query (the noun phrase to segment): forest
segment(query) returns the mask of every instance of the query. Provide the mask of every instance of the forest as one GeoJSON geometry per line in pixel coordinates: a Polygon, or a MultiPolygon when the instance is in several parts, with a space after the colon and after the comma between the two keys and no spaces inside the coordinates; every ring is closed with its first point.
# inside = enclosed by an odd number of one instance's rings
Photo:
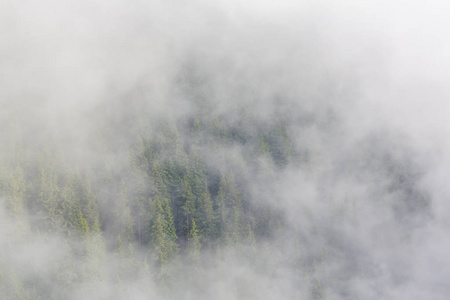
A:
{"type": "MultiPolygon", "coordinates": [[[[276,190],[271,189],[278,181],[277,177],[290,168],[308,171],[316,159],[307,147],[294,147],[293,124],[300,122],[302,128],[312,127],[315,117],[293,112],[274,111],[262,120],[250,107],[241,107],[220,114],[214,102],[200,93],[201,88],[192,82],[179,88],[189,96],[192,112],[175,120],[164,117],[146,122],[145,115],[131,115],[131,120],[142,125],[133,132],[128,132],[130,116],[113,122],[107,119],[91,140],[97,159],[88,165],[75,165],[68,159],[63,146],[47,138],[39,138],[32,146],[24,138],[17,120],[11,119],[7,156],[1,160],[1,192],[5,217],[10,221],[8,231],[14,247],[2,246],[3,258],[18,245],[26,248],[31,239],[37,245],[51,243],[57,254],[41,277],[41,267],[23,265],[20,269],[8,268],[8,262],[1,263],[1,295],[13,299],[64,299],[72,294],[75,299],[89,298],[95,293],[95,298],[126,297],[129,283],[135,281],[143,299],[155,292],[160,297],[184,298],[186,291],[195,295],[202,292],[206,298],[213,297],[214,290],[204,291],[205,278],[215,267],[238,257],[240,263],[274,278],[281,277],[274,265],[281,264],[295,275],[291,284],[313,299],[322,299],[327,286],[316,269],[334,260],[330,251],[344,251],[333,233],[333,228],[310,228],[328,240],[320,248],[313,251],[303,228],[291,228],[283,207],[278,206],[276,190]],[[119,148],[125,155],[120,162],[108,160],[108,156],[119,148]],[[270,257],[275,246],[289,252],[278,258],[270,257]],[[122,134],[117,128],[127,129],[122,134]]],[[[379,137],[370,137],[361,146],[363,153],[370,153],[365,147],[378,150],[362,160],[349,159],[345,164],[372,178],[377,171],[388,177],[384,193],[397,195],[394,202],[383,204],[397,212],[395,218],[412,227],[416,218],[427,213],[428,197],[414,186],[420,175],[410,164],[379,145],[379,137]]],[[[333,223],[344,217],[357,219],[355,203],[346,200],[329,211],[333,223]]],[[[233,293],[240,299],[259,298],[245,283],[236,282],[233,293]]],[[[303,213],[296,217],[304,218],[308,215],[303,213]]]]}
{"type": "MultiPolygon", "coordinates": [[[[41,299],[61,298],[76,285],[91,280],[103,280],[106,254],[115,256],[119,264],[115,280],[126,280],[143,272],[144,280],[153,281],[163,286],[169,285],[181,268],[195,268],[202,265],[204,260],[220,259],[222,249],[232,248],[250,258],[256,250],[256,241],[270,238],[283,224],[282,214],[275,205],[254,201],[246,183],[254,173],[270,180],[273,171],[264,165],[269,164],[277,170],[284,168],[290,163],[301,164],[301,155],[294,151],[289,137],[286,117],[275,117],[268,121],[253,120],[250,111],[240,110],[241,116],[232,124],[223,116],[218,115],[205,99],[196,105],[197,113],[188,119],[176,120],[158,120],[155,127],[135,134],[127,153],[127,159],[117,173],[117,165],[114,171],[106,160],[95,161],[93,165],[83,169],[71,166],[55,141],[27,149],[18,128],[8,146],[13,159],[2,161],[1,191],[8,217],[14,221],[14,235],[19,243],[28,240],[30,236],[58,235],[64,242],[64,263],[51,271],[51,287],[30,270],[29,278],[16,277],[13,270],[2,269],[2,294],[21,299],[41,299]],[[236,149],[234,154],[219,153],[223,148],[236,149]],[[207,157],[216,152],[220,157],[207,157]]],[[[109,140],[106,133],[98,138],[104,148],[114,147],[116,136],[109,140]]]]}
{"type": "Polygon", "coordinates": [[[450,133],[447,77],[444,40],[448,17],[440,0],[433,7],[427,4],[386,2],[281,1],[279,5],[264,1],[195,1],[121,0],[105,1],[7,0],[0,3],[0,299],[59,300],[109,299],[204,300],[309,299],[313,300],[382,299],[450,299],[448,259],[450,244],[448,175],[450,168],[448,137],[450,133]]]}

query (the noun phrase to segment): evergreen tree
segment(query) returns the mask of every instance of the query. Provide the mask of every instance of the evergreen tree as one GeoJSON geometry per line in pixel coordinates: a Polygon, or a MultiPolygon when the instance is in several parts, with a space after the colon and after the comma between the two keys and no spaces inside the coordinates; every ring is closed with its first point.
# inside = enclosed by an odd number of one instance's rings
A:
{"type": "Polygon", "coordinates": [[[157,251],[157,262],[160,268],[160,274],[162,275],[166,273],[169,264],[175,257],[178,253],[178,247],[176,243],[177,236],[176,234],[170,207],[167,199],[161,201],[157,195],[154,202],[155,207],[154,209],[155,215],[152,227],[152,242],[157,251]]]}
{"type": "Polygon", "coordinates": [[[116,210],[116,215],[118,222],[119,228],[119,233],[117,238],[119,251],[120,251],[122,255],[126,256],[131,254],[133,245],[135,239],[134,228],[134,221],[131,215],[129,204],[129,200],[126,194],[124,184],[122,183],[121,191],[120,192],[119,205],[116,210]]]}
{"type": "Polygon", "coordinates": [[[184,204],[182,208],[183,212],[183,217],[185,225],[185,232],[186,232],[185,236],[189,236],[188,235],[190,231],[190,226],[192,222],[194,216],[196,212],[195,207],[195,200],[196,200],[194,195],[192,192],[191,187],[187,179],[186,178],[183,182],[184,190],[183,196],[184,204]]]}
{"type": "Polygon", "coordinates": [[[200,237],[198,234],[198,231],[195,220],[192,220],[191,228],[190,231],[188,239],[188,254],[190,259],[194,264],[198,264],[200,261],[200,250],[201,246],[200,237]]]}
{"type": "Polygon", "coordinates": [[[201,209],[202,215],[198,218],[203,225],[201,231],[204,236],[205,235],[211,239],[214,239],[218,237],[216,218],[214,214],[213,203],[211,199],[207,184],[205,184],[204,192],[200,196],[201,205],[201,209]]]}
{"type": "Polygon", "coordinates": [[[47,231],[53,230],[57,228],[63,222],[60,218],[60,209],[61,211],[60,202],[61,194],[59,185],[58,184],[58,176],[56,172],[51,168],[49,163],[47,163],[45,159],[40,162],[41,165],[39,175],[40,179],[39,186],[38,202],[39,206],[35,208],[42,211],[45,218],[43,224],[42,222],[42,227],[47,231]]]}

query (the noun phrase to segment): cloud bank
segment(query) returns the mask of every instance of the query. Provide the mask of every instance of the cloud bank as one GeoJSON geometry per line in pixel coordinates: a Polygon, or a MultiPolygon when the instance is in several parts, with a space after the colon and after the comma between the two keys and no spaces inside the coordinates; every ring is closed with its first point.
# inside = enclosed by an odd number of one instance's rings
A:
{"type": "MultiPolygon", "coordinates": [[[[445,254],[450,251],[447,176],[450,167],[448,135],[450,107],[448,103],[450,67],[447,17],[450,7],[444,0],[431,3],[399,1],[356,2],[330,1],[249,1],[107,1],[5,1],[0,4],[0,108],[2,213],[0,236],[0,278],[2,298],[13,298],[22,285],[24,299],[35,296],[77,299],[192,299],[356,299],[447,299],[450,293],[446,280],[450,276],[445,254]],[[129,175],[126,165],[140,135],[157,134],[160,121],[179,124],[202,115],[220,120],[244,136],[253,136],[263,127],[282,119],[284,133],[296,155],[281,167],[270,157],[262,156],[249,163],[252,144],[204,144],[197,148],[209,170],[233,169],[250,205],[276,207],[278,228],[266,237],[257,237],[252,254],[249,245],[223,247],[219,256],[215,248],[202,251],[203,264],[194,269],[180,262],[173,280],[163,288],[154,265],[137,263],[156,256],[154,250],[137,244],[131,258],[123,258],[114,248],[114,235],[120,226],[112,208],[122,209],[119,186],[137,184],[129,175]],[[18,170],[17,165],[49,160],[38,153],[49,153],[79,172],[88,174],[101,212],[102,236],[93,235],[87,244],[95,260],[79,259],[70,247],[87,242],[50,232],[36,232],[17,215],[25,214],[30,221],[43,217],[37,212],[9,200],[21,198],[20,178],[32,178],[35,174],[18,170]],[[53,276],[73,267],[77,263],[88,274],[64,290],[64,281],[53,276]],[[107,165],[109,180],[97,175],[102,165],[107,165]],[[103,181],[111,180],[117,189],[110,190],[103,181]],[[139,271],[131,275],[130,266],[139,271]]],[[[188,144],[196,142],[182,130],[179,138],[188,144]]],[[[22,189],[33,204],[32,186],[22,189]]]]}

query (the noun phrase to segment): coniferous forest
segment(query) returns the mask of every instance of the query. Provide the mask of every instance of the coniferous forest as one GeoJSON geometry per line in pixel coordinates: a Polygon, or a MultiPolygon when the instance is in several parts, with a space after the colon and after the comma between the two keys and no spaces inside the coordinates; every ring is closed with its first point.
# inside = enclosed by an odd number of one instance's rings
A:
{"type": "MultiPolygon", "coordinates": [[[[5,42],[0,48],[0,214],[0,299],[250,299],[446,299],[450,292],[445,281],[449,272],[443,263],[448,243],[446,191],[445,129],[437,130],[436,110],[402,102],[420,96],[422,89],[405,79],[412,71],[398,74],[393,63],[398,54],[386,41],[381,22],[361,6],[359,20],[336,7],[300,6],[286,1],[286,8],[254,3],[259,9],[227,3],[161,3],[157,1],[114,1],[110,4],[79,2],[71,4],[48,0],[55,14],[36,4],[8,1],[0,6],[0,35],[5,42]]],[[[394,23],[402,16],[393,14],[390,20],[394,23]]]]}

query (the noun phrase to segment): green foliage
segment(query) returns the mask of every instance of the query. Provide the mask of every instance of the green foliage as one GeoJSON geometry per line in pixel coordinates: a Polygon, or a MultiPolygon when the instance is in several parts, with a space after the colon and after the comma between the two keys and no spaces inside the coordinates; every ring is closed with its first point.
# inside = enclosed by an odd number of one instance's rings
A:
{"type": "Polygon", "coordinates": [[[198,234],[199,232],[197,228],[195,220],[192,220],[191,228],[190,231],[188,239],[188,251],[190,259],[194,264],[198,264],[200,261],[200,252],[201,246],[200,237],[198,234]]]}
{"type": "Polygon", "coordinates": [[[154,203],[154,211],[156,215],[152,227],[152,242],[157,252],[157,263],[160,268],[160,274],[164,276],[171,261],[178,253],[178,246],[176,243],[177,236],[175,230],[170,206],[166,198],[161,201],[159,197],[156,197],[154,203]]]}
{"type": "Polygon", "coordinates": [[[82,235],[86,235],[89,234],[89,225],[87,221],[84,217],[82,212],[80,210],[78,213],[77,228],[82,235]]]}
{"type": "MultiPolygon", "coordinates": [[[[60,145],[50,141],[28,154],[19,135],[10,146],[16,150],[12,160],[2,159],[0,166],[0,190],[8,211],[17,224],[24,224],[23,237],[30,233],[40,234],[57,233],[65,242],[63,260],[53,272],[52,277],[61,290],[67,292],[84,280],[104,280],[107,249],[111,249],[119,259],[117,278],[131,276],[138,271],[139,262],[145,261],[144,273],[150,278],[150,269],[155,270],[154,277],[161,282],[173,275],[177,262],[184,261],[192,265],[200,265],[204,251],[214,249],[220,254],[223,247],[245,245],[255,253],[257,240],[268,236],[277,226],[276,209],[267,205],[256,205],[245,187],[246,175],[240,170],[250,170],[253,174],[264,173],[259,162],[265,160],[280,168],[286,165],[294,156],[286,124],[281,120],[259,121],[248,107],[231,117],[216,110],[216,106],[202,95],[203,99],[196,99],[195,113],[189,119],[152,121],[146,126],[152,130],[130,133],[130,147],[124,160],[117,163],[108,158],[108,153],[118,145],[113,132],[96,133],[94,143],[102,157],[91,166],[80,167],[67,159],[60,145]],[[145,258],[136,258],[140,252],[148,253],[145,258]]],[[[11,276],[9,280],[3,280],[1,289],[8,295],[36,298],[22,283],[22,279],[11,276]]],[[[14,272],[0,270],[1,279],[14,272]]]]}

